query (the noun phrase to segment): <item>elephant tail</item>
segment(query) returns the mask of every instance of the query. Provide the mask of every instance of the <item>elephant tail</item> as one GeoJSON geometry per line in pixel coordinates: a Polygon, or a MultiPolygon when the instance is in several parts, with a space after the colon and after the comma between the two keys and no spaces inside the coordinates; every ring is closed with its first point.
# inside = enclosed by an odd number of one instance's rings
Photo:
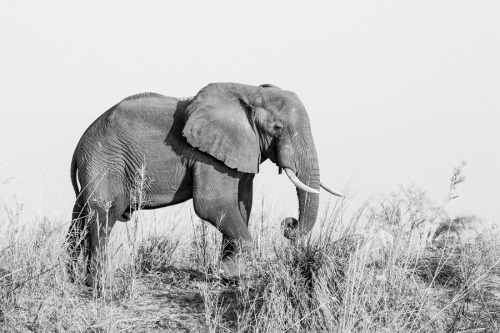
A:
{"type": "Polygon", "coordinates": [[[71,165],[71,172],[70,170],[71,176],[71,180],[73,188],[77,197],[79,196],[80,192],[78,185],[77,178],[77,168],[78,170],[76,155],[76,148],[72,158],[71,165]]]}

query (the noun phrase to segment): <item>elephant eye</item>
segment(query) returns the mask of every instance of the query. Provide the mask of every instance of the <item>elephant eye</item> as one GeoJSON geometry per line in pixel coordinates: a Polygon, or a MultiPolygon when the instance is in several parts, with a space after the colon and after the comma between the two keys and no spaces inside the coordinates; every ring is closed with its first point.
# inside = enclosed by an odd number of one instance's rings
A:
{"type": "Polygon", "coordinates": [[[277,133],[280,133],[282,131],[283,127],[284,126],[280,123],[275,123],[273,127],[274,127],[274,131],[277,133]]]}

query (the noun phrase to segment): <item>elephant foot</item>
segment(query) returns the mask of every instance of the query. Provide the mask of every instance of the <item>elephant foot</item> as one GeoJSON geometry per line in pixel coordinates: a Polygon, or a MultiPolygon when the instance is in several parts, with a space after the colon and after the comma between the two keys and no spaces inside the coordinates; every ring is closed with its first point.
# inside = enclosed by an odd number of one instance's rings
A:
{"type": "Polygon", "coordinates": [[[238,281],[243,274],[242,268],[240,264],[238,259],[234,256],[227,257],[222,259],[220,264],[219,271],[220,277],[223,282],[227,284],[237,284],[238,281]]]}

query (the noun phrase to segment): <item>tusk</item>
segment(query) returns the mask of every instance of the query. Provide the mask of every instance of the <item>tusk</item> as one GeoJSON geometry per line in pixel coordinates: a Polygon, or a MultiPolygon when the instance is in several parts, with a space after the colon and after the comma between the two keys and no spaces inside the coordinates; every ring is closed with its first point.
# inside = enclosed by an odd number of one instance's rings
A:
{"type": "Polygon", "coordinates": [[[329,188],[321,182],[320,181],[320,186],[325,190],[333,195],[341,197],[343,197],[343,194],[340,193],[329,188]]]}
{"type": "Polygon", "coordinates": [[[292,170],[288,168],[282,168],[286,171],[285,172],[293,184],[298,188],[307,192],[319,194],[319,191],[309,187],[300,181],[292,170]]]}

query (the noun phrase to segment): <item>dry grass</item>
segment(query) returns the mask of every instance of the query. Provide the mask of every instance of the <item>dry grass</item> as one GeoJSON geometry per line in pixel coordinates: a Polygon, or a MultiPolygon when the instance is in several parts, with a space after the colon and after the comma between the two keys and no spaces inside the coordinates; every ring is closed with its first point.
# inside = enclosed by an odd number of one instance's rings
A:
{"type": "Polygon", "coordinates": [[[255,241],[255,252],[242,256],[242,277],[237,285],[224,285],[217,276],[217,266],[221,237],[214,228],[196,218],[191,208],[175,208],[165,217],[139,212],[129,224],[115,227],[109,249],[109,259],[99,287],[92,289],[66,282],[64,240],[69,224],[62,218],[23,218],[22,206],[3,207],[0,218],[0,332],[350,332],[496,332],[500,330],[500,234],[493,226],[479,231],[480,220],[472,216],[448,217],[445,212],[445,205],[455,197],[456,186],[462,181],[461,168],[456,169],[450,185],[450,192],[441,205],[432,204],[424,192],[414,187],[405,188],[366,205],[358,211],[350,212],[340,202],[335,206],[325,202],[317,225],[309,237],[291,244],[282,237],[270,203],[256,201],[251,226],[255,241]]]}

